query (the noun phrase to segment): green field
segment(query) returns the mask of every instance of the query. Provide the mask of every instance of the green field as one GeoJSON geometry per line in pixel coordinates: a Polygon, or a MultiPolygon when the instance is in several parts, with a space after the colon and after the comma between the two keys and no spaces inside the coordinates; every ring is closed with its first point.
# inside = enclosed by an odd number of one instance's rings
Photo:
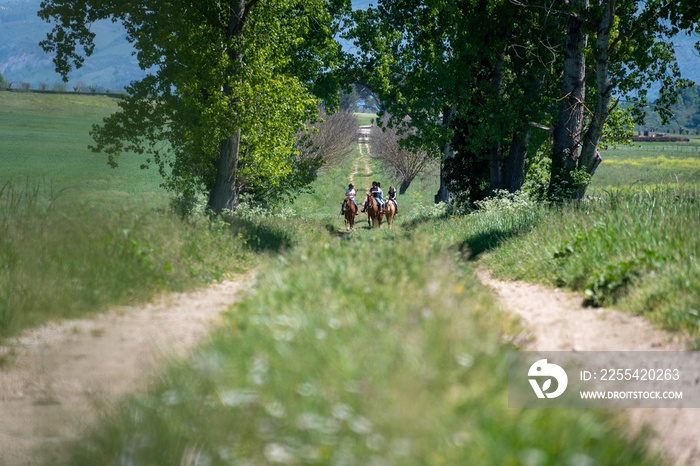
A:
{"type": "Polygon", "coordinates": [[[359,125],[368,125],[373,124],[375,119],[376,119],[376,114],[372,113],[356,113],[359,125]]]}
{"type": "MultiPolygon", "coordinates": [[[[515,347],[516,325],[472,273],[475,263],[498,274],[590,292],[592,300],[637,312],[666,327],[698,337],[700,251],[697,188],[696,154],[690,150],[635,151],[624,147],[607,153],[585,202],[551,207],[520,197],[490,201],[469,215],[433,207],[436,176],[417,180],[399,200],[402,209],[395,230],[372,231],[362,222],[354,233],[345,234],[339,208],[349,175],[364,165],[357,153],[338,168],[321,171],[313,193],[299,195],[293,204],[268,211],[244,205],[229,223],[198,217],[183,220],[167,212],[168,199],[155,172],[139,170],[140,159],[127,155],[117,170],[108,169],[104,156],[88,151],[90,126],[117,108],[114,100],[103,97],[0,92],[0,154],[0,228],[0,338],[43,322],[108,309],[111,305],[145,300],[161,291],[190,288],[256,267],[260,280],[226,316],[224,323],[190,357],[173,362],[154,377],[150,389],[125,399],[75,444],[57,446],[45,464],[191,464],[195,457],[200,464],[445,464],[663,464],[646,445],[646,432],[629,436],[625,420],[615,412],[599,410],[519,410],[507,408],[505,355],[515,347]]],[[[377,178],[385,188],[398,182],[372,161],[370,173],[356,172],[354,182],[362,190],[377,178]]]]}
{"type": "Polygon", "coordinates": [[[119,161],[120,167],[113,169],[108,166],[106,155],[94,153],[87,148],[92,142],[89,132],[93,124],[100,123],[103,118],[118,109],[116,99],[102,95],[45,94],[30,92],[6,92],[0,92],[0,130],[2,170],[0,174],[0,188],[10,182],[17,188],[41,188],[42,195],[58,197],[62,201],[73,204],[90,203],[113,209],[125,204],[144,207],[162,206],[166,199],[164,190],[160,187],[161,179],[156,169],[143,170],[139,169],[142,160],[136,155],[125,155],[119,161]]]}
{"type": "Polygon", "coordinates": [[[592,180],[589,193],[599,193],[606,190],[632,187],[643,189],[664,187],[700,188],[700,139],[695,138],[687,143],[635,143],[631,146],[620,146],[614,149],[601,151],[603,160],[592,180]]]}

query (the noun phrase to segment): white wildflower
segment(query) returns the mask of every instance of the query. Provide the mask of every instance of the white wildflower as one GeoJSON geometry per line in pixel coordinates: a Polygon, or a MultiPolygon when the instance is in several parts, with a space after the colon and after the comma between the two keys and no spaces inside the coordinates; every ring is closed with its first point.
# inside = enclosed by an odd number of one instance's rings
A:
{"type": "Polygon", "coordinates": [[[342,420],[346,420],[350,418],[353,412],[352,408],[345,404],[341,403],[337,403],[332,406],[331,411],[332,416],[337,419],[342,420]]]}
{"type": "Polygon", "coordinates": [[[265,446],[264,453],[265,458],[272,463],[288,464],[292,462],[294,458],[292,454],[286,446],[276,443],[270,443],[265,446]]]}
{"type": "Polygon", "coordinates": [[[367,434],[371,432],[373,427],[371,421],[364,417],[359,416],[351,420],[349,424],[350,429],[356,433],[361,434],[367,434]]]}
{"type": "Polygon", "coordinates": [[[248,405],[254,403],[258,400],[258,395],[254,390],[246,389],[234,389],[219,393],[219,398],[222,404],[226,406],[233,407],[248,405]]]}

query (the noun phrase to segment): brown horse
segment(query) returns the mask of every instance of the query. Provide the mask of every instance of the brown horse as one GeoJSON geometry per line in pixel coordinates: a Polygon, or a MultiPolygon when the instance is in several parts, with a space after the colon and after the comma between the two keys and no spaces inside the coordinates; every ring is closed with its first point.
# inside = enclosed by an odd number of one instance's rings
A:
{"type": "Polygon", "coordinates": [[[393,200],[387,200],[384,207],[384,211],[387,225],[390,230],[393,224],[394,219],[396,214],[396,206],[393,200]]]}
{"type": "Polygon", "coordinates": [[[354,230],[355,220],[357,213],[357,208],[354,201],[349,197],[345,197],[344,201],[345,205],[344,216],[346,228],[347,231],[354,230]]]}
{"type": "Polygon", "coordinates": [[[383,218],[383,214],[380,210],[379,206],[375,198],[371,193],[367,192],[366,194],[367,198],[367,206],[368,222],[370,226],[374,226],[381,229],[381,225],[383,218]]]}

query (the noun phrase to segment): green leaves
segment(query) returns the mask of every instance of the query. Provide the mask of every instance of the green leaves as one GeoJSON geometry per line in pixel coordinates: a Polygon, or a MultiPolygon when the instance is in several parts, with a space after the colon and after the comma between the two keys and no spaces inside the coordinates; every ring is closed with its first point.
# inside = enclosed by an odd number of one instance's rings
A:
{"type": "Polygon", "coordinates": [[[293,144],[296,133],[306,121],[313,119],[320,99],[337,91],[337,81],[330,71],[340,62],[340,47],[333,37],[338,27],[334,17],[350,6],[347,0],[298,0],[203,2],[84,0],[77,2],[63,0],[47,0],[42,4],[41,17],[57,24],[42,45],[47,52],[54,53],[57,69],[65,78],[73,66],[79,67],[84,56],[92,53],[94,36],[89,27],[97,19],[121,20],[135,46],[140,66],[151,71],[144,79],[131,85],[118,113],[107,118],[102,126],[93,127],[94,150],[107,153],[113,167],[119,154],[129,150],[146,155],[146,164],[156,163],[168,189],[184,194],[211,190],[217,179],[230,179],[235,193],[274,192],[295,169],[293,144]],[[220,143],[240,131],[241,135],[232,172],[217,178],[220,143]]]}
{"type": "Polygon", "coordinates": [[[606,265],[605,269],[594,276],[586,286],[584,290],[586,297],[584,301],[584,305],[593,306],[601,306],[614,304],[622,295],[627,293],[634,280],[643,274],[659,268],[664,259],[650,249],[644,249],[640,255],[628,260],[623,260],[616,263],[606,265]]]}

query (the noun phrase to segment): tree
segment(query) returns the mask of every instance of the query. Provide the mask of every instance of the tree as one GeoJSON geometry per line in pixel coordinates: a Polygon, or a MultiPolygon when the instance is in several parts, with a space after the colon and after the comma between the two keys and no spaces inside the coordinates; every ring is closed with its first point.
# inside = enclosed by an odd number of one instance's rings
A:
{"type": "Polygon", "coordinates": [[[572,0],[560,4],[557,13],[564,19],[566,32],[562,67],[563,75],[558,114],[553,134],[552,168],[549,191],[551,197],[582,198],[591,179],[602,159],[598,149],[611,118],[621,100],[630,99],[635,103],[625,110],[639,123],[643,121],[644,108],[647,104],[647,89],[653,82],[662,82],[662,87],[656,105],[665,121],[670,115],[670,106],[676,101],[680,91],[691,83],[681,78],[670,39],[679,29],[671,22],[661,20],[661,12],[675,11],[676,1],[605,0],[591,4],[586,0],[572,0]],[[594,99],[587,99],[590,93],[594,99]]]}
{"type": "Polygon", "coordinates": [[[379,161],[400,179],[399,194],[405,194],[410,185],[415,178],[426,171],[436,160],[428,155],[424,150],[416,149],[412,150],[401,144],[401,138],[395,128],[387,125],[388,118],[386,115],[382,126],[373,126],[371,130],[371,157],[379,161]]]}
{"type": "Polygon", "coordinates": [[[241,194],[266,192],[279,195],[286,189],[296,189],[287,179],[299,174],[294,146],[295,135],[306,121],[314,119],[320,97],[327,97],[330,108],[336,105],[338,82],[333,72],[341,59],[341,48],[333,38],[337,27],[335,19],[350,6],[348,0],[254,0],[204,1],[44,0],[39,15],[56,24],[41,45],[46,51],[54,53],[56,69],[65,79],[73,66],[78,67],[94,50],[92,22],[107,18],[124,23],[128,38],[135,46],[140,66],[150,71],[146,77],[130,85],[118,111],[93,129],[94,149],[108,154],[110,164],[116,166],[116,157],[127,150],[147,155],[145,166],[155,162],[164,178],[166,187],[186,196],[202,190],[208,193],[208,206],[215,212],[235,210],[241,194]]]}
{"type": "Polygon", "coordinates": [[[0,89],[9,90],[10,90],[12,86],[12,82],[8,81],[6,81],[0,74],[0,89]]]}
{"type": "Polygon", "coordinates": [[[663,83],[657,107],[664,113],[687,82],[681,79],[669,39],[680,27],[693,28],[694,3],[665,0],[605,0],[591,3],[587,0],[523,1],[473,0],[452,3],[446,0],[380,0],[377,7],[356,14],[357,25],[352,34],[363,51],[358,61],[366,79],[379,94],[383,107],[394,116],[398,128],[407,115],[417,130],[415,138],[406,138],[407,143],[421,144],[432,153],[441,152],[443,168],[440,199],[445,199],[447,188],[463,190],[469,203],[494,193],[497,189],[516,190],[523,184],[525,161],[541,149],[552,134],[552,158],[549,196],[559,198],[581,198],[601,159],[599,149],[607,137],[628,137],[632,121],[643,118],[648,87],[655,82],[663,83]],[[618,104],[625,99],[635,103],[624,107],[618,104]]]}
{"type": "MultiPolygon", "coordinates": [[[[675,26],[683,30],[688,34],[697,33],[700,25],[700,5],[694,0],[677,0],[677,1],[664,3],[659,10],[659,17],[668,21],[675,26]]],[[[700,41],[695,43],[695,48],[700,52],[700,41]]]]}
{"type": "Polygon", "coordinates": [[[351,112],[342,110],[329,115],[322,110],[318,121],[309,124],[307,128],[300,132],[296,143],[297,151],[302,159],[318,159],[319,165],[328,168],[336,167],[352,153],[357,141],[357,120],[351,112]]]}
{"type": "Polygon", "coordinates": [[[526,155],[539,140],[531,138],[530,121],[540,119],[551,105],[546,92],[552,85],[546,78],[552,75],[547,40],[539,40],[549,27],[546,16],[539,12],[520,8],[510,2],[486,1],[451,2],[444,0],[384,0],[374,9],[356,13],[357,25],[352,34],[363,51],[358,66],[366,72],[363,78],[379,94],[383,109],[391,115],[399,133],[406,132],[405,122],[409,121],[416,131],[407,135],[404,144],[420,148],[442,159],[441,188],[436,200],[447,200],[449,189],[464,189],[469,186],[468,201],[473,202],[499,189],[518,190],[523,181],[526,155]]]}

